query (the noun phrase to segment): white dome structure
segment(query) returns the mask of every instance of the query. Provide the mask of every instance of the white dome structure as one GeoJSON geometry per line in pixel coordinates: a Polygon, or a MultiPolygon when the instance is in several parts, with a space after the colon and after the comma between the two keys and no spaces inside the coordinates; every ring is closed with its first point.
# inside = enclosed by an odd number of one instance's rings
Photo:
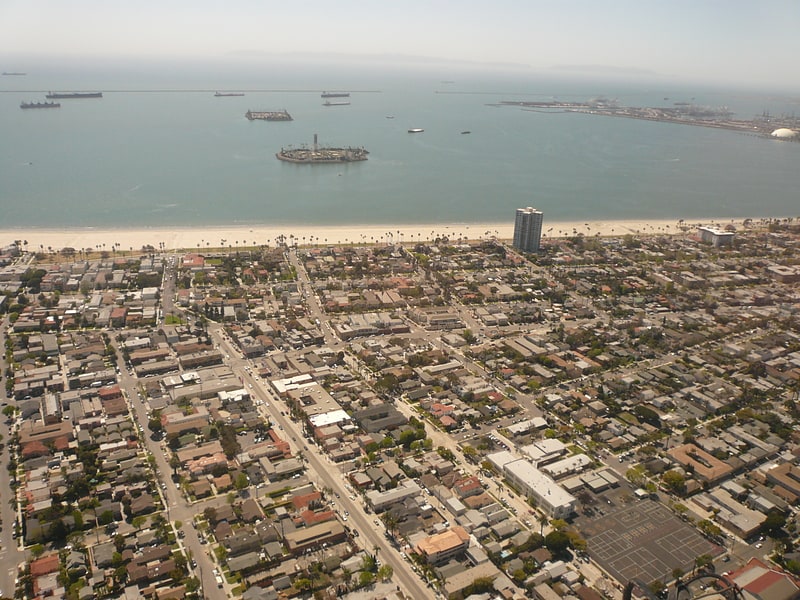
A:
{"type": "Polygon", "coordinates": [[[791,129],[785,128],[781,128],[774,130],[771,134],[772,137],[783,139],[792,139],[798,136],[798,132],[791,129]]]}

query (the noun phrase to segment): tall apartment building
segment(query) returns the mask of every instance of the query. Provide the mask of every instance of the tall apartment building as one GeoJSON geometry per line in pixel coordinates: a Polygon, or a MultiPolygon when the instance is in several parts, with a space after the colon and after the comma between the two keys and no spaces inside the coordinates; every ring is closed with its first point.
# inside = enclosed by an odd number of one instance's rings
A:
{"type": "Polygon", "coordinates": [[[726,231],[722,231],[712,227],[699,227],[702,242],[708,243],[715,247],[720,247],[724,245],[732,245],[735,233],[726,231]]]}
{"type": "Polygon", "coordinates": [[[543,213],[531,207],[517,209],[515,222],[513,244],[515,248],[524,252],[538,252],[540,245],[543,217],[543,213]]]}

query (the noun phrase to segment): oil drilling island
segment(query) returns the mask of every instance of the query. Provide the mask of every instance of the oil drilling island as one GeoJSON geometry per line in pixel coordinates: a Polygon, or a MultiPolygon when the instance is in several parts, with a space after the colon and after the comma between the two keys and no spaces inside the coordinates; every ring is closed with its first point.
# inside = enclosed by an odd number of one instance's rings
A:
{"type": "Polygon", "coordinates": [[[278,159],[283,161],[302,164],[320,164],[343,163],[363,161],[367,160],[368,151],[363,148],[343,147],[320,147],[318,144],[318,135],[314,134],[313,144],[311,148],[304,147],[298,148],[283,148],[275,155],[278,159]]]}
{"type": "Polygon", "coordinates": [[[289,113],[284,109],[280,110],[270,111],[254,111],[248,110],[245,114],[246,118],[251,121],[257,120],[270,121],[292,121],[293,119],[289,113]]]}

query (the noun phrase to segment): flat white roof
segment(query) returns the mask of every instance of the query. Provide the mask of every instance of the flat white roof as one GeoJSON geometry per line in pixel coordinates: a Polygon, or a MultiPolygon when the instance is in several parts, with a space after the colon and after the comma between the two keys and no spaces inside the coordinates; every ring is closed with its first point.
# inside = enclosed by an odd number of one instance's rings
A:
{"type": "Polygon", "coordinates": [[[278,393],[284,393],[289,390],[311,385],[315,383],[311,375],[307,374],[303,374],[289,378],[277,379],[269,380],[278,393]]]}
{"type": "Polygon", "coordinates": [[[547,501],[552,507],[567,506],[573,504],[576,500],[574,496],[566,491],[553,480],[538,469],[525,459],[520,459],[504,465],[504,470],[515,477],[520,481],[524,482],[530,489],[534,489],[539,496],[547,501]]]}
{"type": "Polygon", "coordinates": [[[510,451],[505,450],[499,452],[490,454],[486,456],[487,460],[488,460],[497,468],[502,470],[506,464],[510,463],[519,459],[519,456],[511,453],[510,451]]]}
{"type": "Polygon", "coordinates": [[[324,427],[351,420],[351,418],[346,411],[340,409],[315,415],[309,418],[310,423],[315,427],[324,427]]]}

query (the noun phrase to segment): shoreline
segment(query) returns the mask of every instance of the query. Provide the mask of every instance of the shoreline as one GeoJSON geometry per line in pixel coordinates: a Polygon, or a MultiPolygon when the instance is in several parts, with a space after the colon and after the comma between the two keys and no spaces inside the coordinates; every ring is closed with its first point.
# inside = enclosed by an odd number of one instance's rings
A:
{"type": "MultiPolygon", "coordinates": [[[[94,251],[138,251],[148,245],[168,251],[200,249],[241,248],[267,244],[273,247],[281,235],[301,246],[355,244],[406,243],[430,241],[438,237],[447,237],[452,241],[461,239],[473,241],[494,238],[507,241],[513,238],[513,221],[498,223],[455,223],[340,225],[246,225],[224,226],[86,228],[57,229],[53,228],[0,228],[0,245],[10,244],[17,240],[29,242],[23,248],[31,252],[43,251],[50,252],[69,247],[94,251]]],[[[648,219],[571,221],[543,222],[542,239],[563,238],[579,234],[603,237],[623,236],[627,234],[644,235],[672,235],[683,234],[681,227],[688,228],[687,232],[699,226],[725,227],[732,224],[737,231],[744,228],[744,221],[749,220],[756,224],[761,223],[761,218],[714,218],[701,219],[648,219]]],[[[782,218],[764,218],[768,222],[782,218]]]]}

